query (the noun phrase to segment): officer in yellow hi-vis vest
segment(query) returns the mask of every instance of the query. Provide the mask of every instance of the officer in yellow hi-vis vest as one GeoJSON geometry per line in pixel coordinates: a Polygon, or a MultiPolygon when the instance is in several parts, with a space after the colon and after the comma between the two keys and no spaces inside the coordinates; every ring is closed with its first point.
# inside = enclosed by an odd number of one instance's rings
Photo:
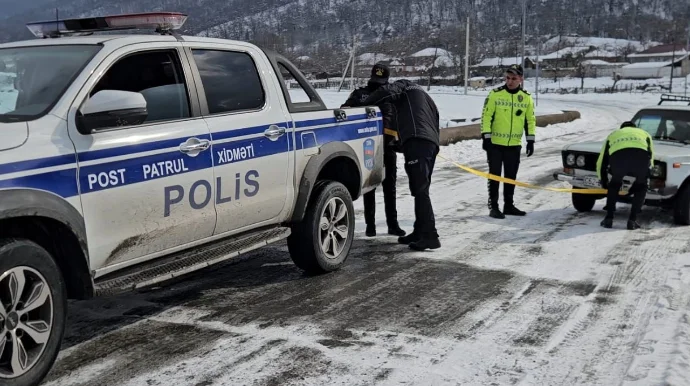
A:
{"type": "MultiPolygon", "coordinates": [[[[533,100],[530,94],[521,87],[523,79],[523,68],[519,65],[513,65],[506,70],[505,85],[492,90],[485,101],[481,121],[481,134],[483,142],[483,148],[487,153],[489,168],[489,173],[500,176],[503,167],[504,177],[511,179],[516,179],[520,161],[520,154],[522,147],[523,132],[526,133],[526,153],[528,157],[532,155],[534,150],[536,120],[534,110],[533,100]]],[[[516,208],[513,201],[515,185],[504,183],[503,189],[504,203],[504,211],[500,211],[498,205],[498,181],[488,180],[489,197],[488,204],[491,217],[502,219],[507,215],[523,216],[527,213],[516,208]]]]}
{"type": "Polygon", "coordinates": [[[597,174],[604,189],[608,189],[606,209],[607,213],[601,224],[604,228],[612,228],[614,213],[617,199],[625,176],[634,177],[635,179],[629,191],[633,196],[631,209],[627,225],[628,230],[636,229],[640,227],[636,220],[637,213],[640,211],[645,199],[648,186],[648,178],[654,165],[654,156],[653,141],[651,135],[628,121],[623,123],[620,128],[609,135],[603,145],[597,161],[597,174]],[[608,174],[612,174],[611,181],[608,180],[608,174]]]}

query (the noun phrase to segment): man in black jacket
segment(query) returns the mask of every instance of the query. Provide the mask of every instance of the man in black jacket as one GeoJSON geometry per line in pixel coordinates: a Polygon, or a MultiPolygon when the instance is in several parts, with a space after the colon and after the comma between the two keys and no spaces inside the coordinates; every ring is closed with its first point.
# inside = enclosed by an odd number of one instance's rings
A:
{"type": "MultiPolygon", "coordinates": [[[[396,145],[398,144],[393,107],[390,102],[384,101],[377,104],[382,113],[384,132],[384,157],[385,175],[382,184],[384,199],[385,212],[389,234],[397,236],[403,236],[407,233],[400,228],[397,220],[396,199],[396,190],[397,168],[396,145]]],[[[370,78],[366,87],[361,87],[353,91],[341,107],[354,107],[365,106],[361,103],[375,90],[389,82],[390,69],[384,64],[378,63],[373,66],[370,78]]],[[[375,189],[363,195],[364,211],[366,225],[366,235],[372,237],[376,235],[375,216],[376,207],[375,200],[375,189]]]]}
{"type": "Polygon", "coordinates": [[[398,131],[405,160],[405,169],[409,179],[410,192],[415,199],[415,220],[413,232],[397,240],[402,244],[409,244],[410,248],[417,250],[435,249],[441,246],[435,224],[435,219],[429,193],[431,178],[440,143],[440,120],[438,110],[433,100],[419,85],[404,79],[383,86],[374,91],[362,104],[371,105],[389,101],[394,107],[398,131]]]}

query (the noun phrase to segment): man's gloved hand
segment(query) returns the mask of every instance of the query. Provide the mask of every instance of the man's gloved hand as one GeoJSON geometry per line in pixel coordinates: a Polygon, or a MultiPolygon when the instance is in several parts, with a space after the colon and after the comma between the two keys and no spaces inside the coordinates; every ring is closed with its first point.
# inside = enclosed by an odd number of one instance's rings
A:
{"type": "Polygon", "coordinates": [[[394,139],[389,142],[388,147],[389,147],[394,151],[398,153],[402,153],[402,148],[401,143],[399,139],[394,139]]]}
{"type": "Polygon", "coordinates": [[[491,138],[488,138],[484,137],[483,139],[482,148],[483,150],[488,151],[492,145],[491,138]]]}
{"type": "Polygon", "coordinates": [[[527,142],[526,151],[527,157],[529,157],[533,154],[534,150],[534,141],[530,141],[532,140],[528,141],[527,142]]]}

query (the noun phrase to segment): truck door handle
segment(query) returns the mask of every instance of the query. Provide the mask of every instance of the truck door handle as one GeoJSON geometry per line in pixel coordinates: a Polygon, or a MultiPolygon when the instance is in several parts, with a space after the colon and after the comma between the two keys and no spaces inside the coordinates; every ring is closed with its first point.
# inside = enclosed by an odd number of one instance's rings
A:
{"type": "Polygon", "coordinates": [[[276,126],[277,125],[270,125],[268,129],[264,131],[264,135],[270,139],[275,140],[284,134],[285,134],[286,130],[285,128],[276,126]]]}
{"type": "Polygon", "coordinates": [[[181,144],[179,148],[181,152],[192,155],[197,155],[195,154],[189,154],[192,153],[197,153],[205,150],[210,147],[210,140],[199,140],[198,138],[192,137],[185,142],[181,144]]]}

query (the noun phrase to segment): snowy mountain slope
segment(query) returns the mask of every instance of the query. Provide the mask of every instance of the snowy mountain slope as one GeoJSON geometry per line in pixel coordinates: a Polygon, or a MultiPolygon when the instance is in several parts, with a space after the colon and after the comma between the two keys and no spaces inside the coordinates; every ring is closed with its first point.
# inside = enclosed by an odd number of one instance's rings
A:
{"type": "MultiPolygon", "coordinates": [[[[521,14],[518,2],[508,6],[501,0],[470,0],[466,1],[442,0],[382,0],[375,2],[359,0],[195,0],[187,2],[180,0],[158,0],[150,3],[133,0],[63,0],[59,5],[61,16],[68,17],[142,11],[169,10],[185,12],[190,15],[186,32],[190,33],[253,40],[283,51],[302,47],[333,52],[333,47],[343,48],[351,43],[353,33],[360,33],[365,43],[380,43],[391,51],[423,49],[435,42],[448,49],[460,50],[464,45],[465,16],[470,15],[472,20],[471,36],[474,48],[479,52],[493,53],[503,48],[514,51],[521,35],[521,14]]],[[[672,18],[679,22],[678,38],[684,37],[684,29],[690,16],[688,1],[656,0],[582,0],[572,3],[565,0],[543,0],[538,2],[528,1],[528,18],[526,28],[528,37],[536,35],[563,36],[574,33],[586,36],[601,36],[645,41],[649,40],[666,41],[670,38],[672,18]]],[[[7,18],[0,26],[0,41],[14,40],[31,37],[23,24],[29,21],[55,18],[52,1],[49,7],[38,6],[7,18]]]]}

